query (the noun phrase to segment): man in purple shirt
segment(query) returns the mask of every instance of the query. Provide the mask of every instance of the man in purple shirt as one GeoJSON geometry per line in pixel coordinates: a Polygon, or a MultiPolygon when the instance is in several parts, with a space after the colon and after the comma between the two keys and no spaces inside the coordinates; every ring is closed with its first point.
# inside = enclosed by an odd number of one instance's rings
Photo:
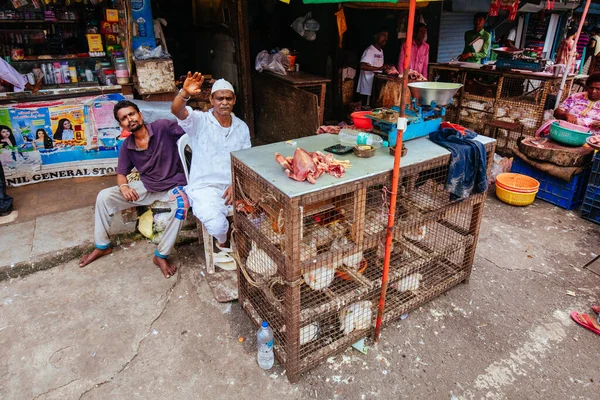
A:
{"type": "Polygon", "coordinates": [[[177,140],[185,133],[176,122],[163,119],[144,125],[143,117],[136,104],[124,99],[114,106],[114,115],[121,127],[133,133],[124,141],[119,154],[117,169],[117,186],[103,190],[98,194],[95,210],[95,229],[94,233],[95,249],[80,260],[80,267],[83,267],[100,257],[112,253],[108,232],[112,215],[116,212],[135,206],[150,205],[156,201],[168,202],[171,209],[168,223],[154,256],[153,260],[167,279],[177,272],[177,267],[169,263],[167,259],[174,246],[177,235],[185,219],[189,204],[183,188],[187,183],[177,150],[177,140]],[[134,167],[139,171],[141,181],[128,183],[127,176],[134,167]]]}

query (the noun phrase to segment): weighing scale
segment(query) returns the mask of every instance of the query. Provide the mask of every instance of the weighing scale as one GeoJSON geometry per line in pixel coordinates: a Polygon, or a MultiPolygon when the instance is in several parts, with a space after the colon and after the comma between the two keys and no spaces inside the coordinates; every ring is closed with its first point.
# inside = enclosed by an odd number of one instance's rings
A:
{"type": "Polygon", "coordinates": [[[528,57],[523,55],[524,50],[516,49],[510,49],[506,47],[499,47],[501,48],[492,49],[498,56],[495,63],[496,70],[508,70],[512,69],[525,70],[534,72],[538,72],[543,70],[546,64],[547,60],[536,58],[538,57],[528,57]]]}
{"type": "MultiPolygon", "coordinates": [[[[406,105],[405,114],[409,124],[403,134],[403,141],[409,140],[429,135],[429,133],[439,130],[440,125],[446,113],[446,108],[452,101],[454,94],[464,85],[454,83],[432,82],[417,82],[408,84],[411,95],[411,103],[406,105]]],[[[373,121],[373,132],[387,139],[390,146],[395,146],[397,137],[397,122],[400,108],[396,106],[390,109],[386,108],[374,109],[371,114],[364,115],[373,121]]]]}

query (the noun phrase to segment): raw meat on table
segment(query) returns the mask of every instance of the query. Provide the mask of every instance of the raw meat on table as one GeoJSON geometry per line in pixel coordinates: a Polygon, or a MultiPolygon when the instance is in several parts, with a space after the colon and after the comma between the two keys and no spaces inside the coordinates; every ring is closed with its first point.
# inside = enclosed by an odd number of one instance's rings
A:
{"type": "Polygon", "coordinates": [[[295,152],[293,157],[285,157],[279,153],[275,153],[275,159],[284,169],[287,176],[294,180],[301,181],[305,180],[313,184],[316,183],[316,179],[324,173],[328,173],[333,176],[339,178],[343,177],[346,168],[351,165],[349,161],[344,161],[336,160],[331,154],[327,155],[320,152],[308,152],[301,148],[296,148],[295,152]]]}

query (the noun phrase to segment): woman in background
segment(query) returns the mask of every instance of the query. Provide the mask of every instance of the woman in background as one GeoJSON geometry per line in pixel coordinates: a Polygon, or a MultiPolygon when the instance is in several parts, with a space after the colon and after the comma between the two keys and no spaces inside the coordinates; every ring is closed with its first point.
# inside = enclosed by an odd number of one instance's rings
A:
{"type": "MultiPolygon", "coordinates": [[[[566,37],[561,43],[558,50],[556,60],[556,64],[562,64],[566,66],[568,62],[571,53],[575,48],[576,45],[575,38],[577,31],[571,27],[568,32],[566,37]]],[[[572,63],[570,73],[573,73],[575,64],[572,63]]]]}
{"type": "Polygon", "coordinates": [[[59,122],[56,131],[53,136],[55,140],[61,140],[65,141],[74,139],[74,133],[72,125],[70,121],[66,118],[59,119],[59,122]]]}
{"type": "Polygon", "coordinates": [[[34,141],[34,145],[36,150],[43,149],[52,149],[53,147],[53,142],[45,130],[45,129],[40,128],[36,130],[36,140],[34,141]]]}

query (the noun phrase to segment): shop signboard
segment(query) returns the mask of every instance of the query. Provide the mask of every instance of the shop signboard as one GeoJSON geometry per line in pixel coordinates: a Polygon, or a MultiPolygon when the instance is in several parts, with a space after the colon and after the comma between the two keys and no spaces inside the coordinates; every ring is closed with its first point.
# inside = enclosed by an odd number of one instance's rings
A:
{"type": "Polygon", "coordinates": [[[99,176],[114,173],[121,142],[118,138],[121,132],[112,114],[114,104],[123,97],[119,95],[110,95],[97,98],[82,98],[49,104],[30,103],[16,107],[0,108],[0,134],[5,140],[0,141],[0,155],[8,185],[16,186],[43,181],[65,178],[87,176],[99,176]]]}

